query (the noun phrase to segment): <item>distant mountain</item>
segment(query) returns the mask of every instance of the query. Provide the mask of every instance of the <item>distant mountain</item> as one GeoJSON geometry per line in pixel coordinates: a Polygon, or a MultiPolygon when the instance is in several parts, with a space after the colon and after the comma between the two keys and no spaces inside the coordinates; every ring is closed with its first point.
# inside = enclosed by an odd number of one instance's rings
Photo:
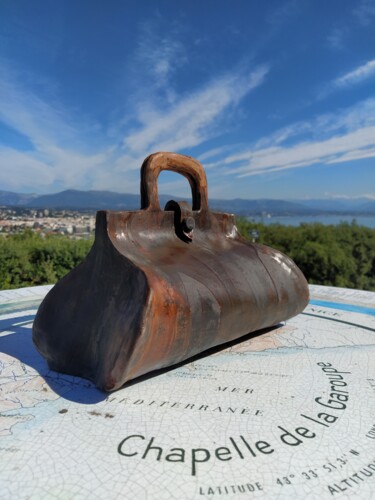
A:
{"type": "MultiPolygon", "coordinates": [[[[102,209],[125,210],[138,210],[140,207],[140,199],[139,195],[127,194],[123,194],[107,191],[82,191],[69,189],[55,194],[41,195],[30,198],[25,198],[22,203],[22,195],[8,197],[9,203],[3,204],[11,205],[24,206],[29,208],[82,209],[87,209],[98,210],[102,209]]],[[[209,203],[212,210],[239,214],[242,215],[253,215],[260,214],[264,212],[283,215],[298,214],[302,215],[309,214],[314,214],[315,210],[297,203],[279,200],[269,200],[265,199],[257,200],[251,200],[237,199],[231,200],[211,199],[209,203]]],[[[161,194],[159,198],[162,209],[169,199],[180,199],[170,195],[161,194]]]]}
{"type": "MultiPolygon", "coordinates": [[[[41,195],[29,202],[26,206],[36,208],[74,209],[111,210],[140,210],[140,195],[116,193],[109,191],[92,191],[66,190],[60,193],[45,195],[41,195]]],[[[167,202],[174,197],[170,195],[159,195],[160,204],[163,209],[167,202]]]]}
{"type": "Polygon", "coordinates": [[[82,191],[70,189],[55,194],[41,195],[27,203],[26,207],[41,208],[72,209],[92,209],[96,210],[107,209],[126,209],[131,210],[139,208],[139,196],[131,194],[123,194],[107,191],[82,191]]]}
{"type": "MultiPolygon", "coordinates": [[[[352,200],[344,199],[278,200],[270,199],[259,199],[255,200],[237,199],[228,200],[218,199],[209,199],[209,205],[212,210],[247,216],[269,213],[273,215],[316,215],[324,213],[375,214],[375,202],[364,198],[352,200]]],[[[92,210],[110,209],[115,210],[138,210],[140,206],[140,195],[116,193],[109,191],[82,191],[70,189],[58,193],[45,195],[22,194],[0,191],[0,205],[42,209],[47,208],[63,209],[92,210]]],[[[181,199],[171,195],[158,195],[162,209],[169,199],[181,199]]]]}
{"type": "Polygon", "coordinates": [[[290,200],[294,202],[298,201],[298,203],[318,211],[321,213],[324,212],[335,212],[350,213],[350,214],[359,212],[364,213],[370,212],[375,212],[375,202],[369,201],[368,198],[356,198],[352,199],[342,198],[336,198],[334,199],[319,199],[299,200],[290,200]]]}
{"type": "Polygon", "coordinates": [[[360,210],[364,212],[375,213],[375,200],[373,201],[368,201],[359,207],[360,210]]]}
{"type": "Polygon", "coordinates": [[[231,213],[232,212],[239,215],[255,215],[264,213],[268,213],[282,215],[291,215],[295,214],[302,215],[312,215],[318,212],[312,208],[308,207],[296,202],[270,199],[247,200],[241,199],[225,200],[211,199],[209,203],[212,210],[227,212],[231,213]]]}
{"type": "Polygon", "coordinates": [[[13,192],[4,191],[0,191],[0,206],[18,206],[25,205],[35,198],[38,195],[32,194],[21,194],[13,192]]]}

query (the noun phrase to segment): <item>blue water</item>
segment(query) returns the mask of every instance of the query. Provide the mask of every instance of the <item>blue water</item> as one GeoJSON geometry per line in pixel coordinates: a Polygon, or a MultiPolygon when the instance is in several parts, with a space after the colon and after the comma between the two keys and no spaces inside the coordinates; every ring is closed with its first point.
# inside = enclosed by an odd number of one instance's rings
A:
{"type": "Polygon", "coordinates": [[[373,308],[360,306],[349,304],[331,302],[311,299],[309,304],[325,307],[342,310],[364,314],[375,316],[375,309],[373,308]]]}
{"type": "Polygon", "coordinates": [[[248,221],[261,222],[265,224],[265,225],[278,224],[294,226],[298,226],[302,223],[320,223],[326,225],[336,225],[342,222],[352,223],[353,219],[359,225],[375,229],[375,216],[366,216],[344,215],[317,215],[311,216],[307,215],[305,216],[273,216],[269,218],[268,217],[256,216],[247,217],[248,221]]]}

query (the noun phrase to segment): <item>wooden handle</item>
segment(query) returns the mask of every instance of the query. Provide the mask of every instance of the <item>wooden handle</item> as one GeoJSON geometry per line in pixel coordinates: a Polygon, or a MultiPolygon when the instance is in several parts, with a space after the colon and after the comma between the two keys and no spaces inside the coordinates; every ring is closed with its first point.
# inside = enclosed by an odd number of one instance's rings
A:
{"type": "Polygon", "coordinates": [[[187,178],[191,187],[192,192],[193,210],[208,210],[208,202],[207,181],[205,172],[201,164],[196,160],[188,156],[166,152],[159,152],[149,156],[145,159],[141,168],[141,209],[160,210],[157,181],[161,171],[166,170],[172,171],[180,174],[187,178]]]}

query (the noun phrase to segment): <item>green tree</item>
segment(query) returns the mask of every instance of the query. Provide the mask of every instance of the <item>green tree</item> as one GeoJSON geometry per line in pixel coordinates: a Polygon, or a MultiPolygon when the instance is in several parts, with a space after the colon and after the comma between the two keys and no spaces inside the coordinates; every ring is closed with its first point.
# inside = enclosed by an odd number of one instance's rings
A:
{"type": "Polygon", "coordinates": [[[237,221],[237,227],[243,236],[251,239],[250,232],[255,228],[260,234],[259,243],[265,244],[278,249],[292,258],[301,269],[310,283],[370,290],[375,290],[375,230],[357,225],[354,220],[352,224],[342,223],[336,226],[327,226],[320,224],[302,224],[298,227],[288,226],[283,226],[275,224],[267,226],[262,224],[250,222],[242,218],[237,221]]]}
{"type": "Polygon", "coordinates": [[[87,254],[92,244],[92,240],[71,240],[63,236],[49,236],[44,238],[29,230],[23,233],[0,239],[0,289],[6,289],[54,283],[81,262],[87,254]]]}
{"type": "MultiPolygon", "coordinates": [[[[251,239],[251,230],[259,231],[259,242],[276,248],[291,257],[301,269],[310,283],[370,290],[375,290],[375,229],[358,226],[355,222],[351,224],[343,223],[336,226],[325,226],[321,224],[302,224],[298,227],[252,223],[243,218],[237,218],[237,227],[244,237],[251,239]]],[[[63,236],[48,236],[44,238],[29,230],[21,234],[0,238],[0,288],[5,289],[53,283],[60,279],[85,258],[92,244],[92,240],[71,240],[63,236]]]]}

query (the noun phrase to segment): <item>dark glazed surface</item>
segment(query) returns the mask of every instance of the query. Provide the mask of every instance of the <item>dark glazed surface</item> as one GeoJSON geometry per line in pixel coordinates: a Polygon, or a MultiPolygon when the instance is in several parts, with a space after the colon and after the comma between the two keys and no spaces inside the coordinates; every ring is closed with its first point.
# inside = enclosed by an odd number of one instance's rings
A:
{"type": "Polygon", "coordinates": [[[56,285],[43,301],[34,323],[33,340],[52,368],[91,379],[102,389],[113,390],[122,386],[125,382],[148,372],[177,363],[209,348],[229,341],[259,329],[274,325],[301,312],[308,302],[308,286],[302,273],[288,257],[268,247],[250,243],[239,235],[233,215],[212,213],[208,208],[206,176],[201,165],[191,158],[173,153],[156,153],[145,160],[141,170],[141,210],[132,212],[98,211],[95,244],[85,261],[56,285]],[[189,210],[187,204],[174,202],[168,204],[169,211],[160,210],[157,188],[157,177],[163,169],[173,170],[186,176],[192,188],[193,210],[189,210]]]}

